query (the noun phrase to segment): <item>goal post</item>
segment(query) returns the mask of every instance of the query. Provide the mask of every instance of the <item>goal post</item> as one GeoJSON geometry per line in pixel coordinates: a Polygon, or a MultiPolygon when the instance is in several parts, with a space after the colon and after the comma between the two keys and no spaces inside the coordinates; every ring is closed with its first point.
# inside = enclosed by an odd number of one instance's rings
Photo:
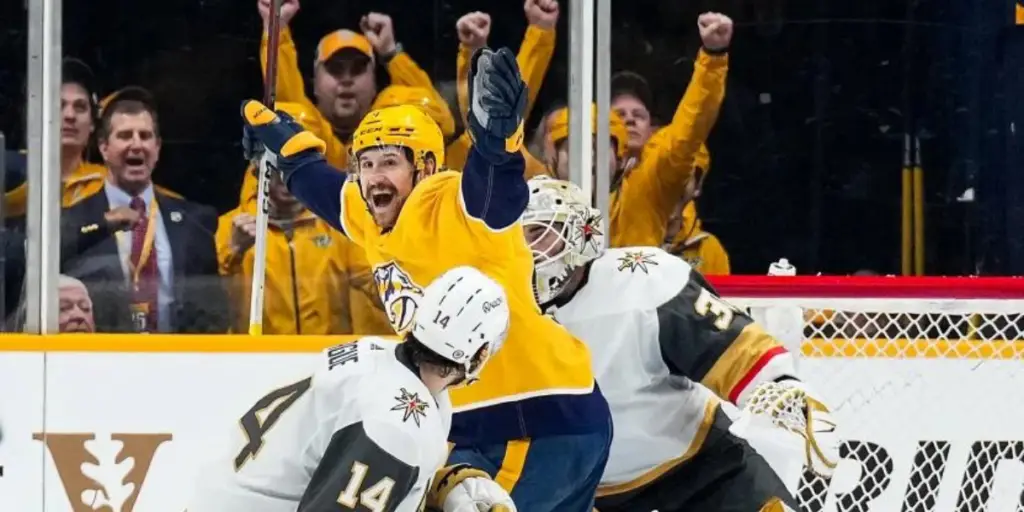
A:
{"type": "Polygon", "coordinates": [[[843,440],[840,465],[829,483],[806,472],[797,489],[804,511],[902,512],[1024,512],[1024,278],[852,277],[725,276],[708,278],[725,300],[747,311],[798,356],[798,372],[833,409],[843,440]]]}

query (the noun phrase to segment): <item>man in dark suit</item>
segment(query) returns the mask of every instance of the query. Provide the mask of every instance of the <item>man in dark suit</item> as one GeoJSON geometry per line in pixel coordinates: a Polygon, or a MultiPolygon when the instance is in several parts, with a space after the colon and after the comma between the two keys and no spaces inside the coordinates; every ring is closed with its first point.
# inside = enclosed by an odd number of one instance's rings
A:
{"type": "Polygon", "coordinates": [[[218,274],[214,235],[217,225],[216,213],[212,208],[187,201],[179,196],[154,188],[151,178],[158,161],[161,146],[157,114],[152,96],[142,88],[131,87],[120,90],[106,101],[101,117],[98,138],[100,152],[110,172],[103,189],[64,211],[61,226],[61,273],[78,278],[88,287],[93,300],[97,332],[225,332],[228,324],[227,300],[218,274]]]}

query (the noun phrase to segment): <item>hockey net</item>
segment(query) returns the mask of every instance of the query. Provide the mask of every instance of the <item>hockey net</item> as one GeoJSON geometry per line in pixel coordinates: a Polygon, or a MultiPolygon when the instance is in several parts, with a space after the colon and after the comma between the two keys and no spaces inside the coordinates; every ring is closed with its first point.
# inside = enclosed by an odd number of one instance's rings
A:
{"type": "Polygon", "coordinates": [[[895,512],[1024,512],[1024,278],[775,277],[732,276],[710,279],[721,295],[735,305],[746,309],[793,352],[799,354],[798,371],[833,409],[843,439],[840,464],[829,482],[805,471],[796,491],[804,511],[895,512]]]}

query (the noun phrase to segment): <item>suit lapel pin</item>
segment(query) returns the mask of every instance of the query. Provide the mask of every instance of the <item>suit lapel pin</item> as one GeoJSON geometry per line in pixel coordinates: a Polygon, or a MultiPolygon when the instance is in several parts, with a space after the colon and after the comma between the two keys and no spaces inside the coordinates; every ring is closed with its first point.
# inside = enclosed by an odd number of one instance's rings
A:
{"type": "Polygon", "coordinates": [[[171,221],[176,223],[181,222],[182,218],[182,216],[181,212],[177,211],[171,211],[169,217],[171,221]]]}

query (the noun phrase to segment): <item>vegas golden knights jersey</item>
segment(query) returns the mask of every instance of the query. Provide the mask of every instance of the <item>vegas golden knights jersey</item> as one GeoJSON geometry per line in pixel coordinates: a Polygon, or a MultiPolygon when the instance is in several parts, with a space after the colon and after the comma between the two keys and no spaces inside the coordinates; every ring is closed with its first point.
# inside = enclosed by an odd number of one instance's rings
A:
{"type": "Polygon", "coordinates": [[[396,351],[397,342],[370,337],[324,350],[312,376],[274,390],[259,398],[240,418],[237,438],[229,451],[198,474],[198,485],[187,512],[280,512],[338,510],[364,510],[398,512],[420,511],[431,477],[447,458],[447,438],[451,422],[451,407],[446,392],[433,397],[418,376],[396,351]]]}
{"type": "Polygon", "coordinates": [[[611,407],[616,432],[598,496],[632,492],[696,455],[718,416],[722,399],[741,405],[749,392],[760,382],[794,374],[793,360],[781,344],[754,324],[749,316],[722,300],[707,281],[683,260],[653,246],[609,249],[604,255],[589,264],[584,284],[567,300],[561,300],[550,310],[556,320],[589,346],[595,375],[611,407]]]}

